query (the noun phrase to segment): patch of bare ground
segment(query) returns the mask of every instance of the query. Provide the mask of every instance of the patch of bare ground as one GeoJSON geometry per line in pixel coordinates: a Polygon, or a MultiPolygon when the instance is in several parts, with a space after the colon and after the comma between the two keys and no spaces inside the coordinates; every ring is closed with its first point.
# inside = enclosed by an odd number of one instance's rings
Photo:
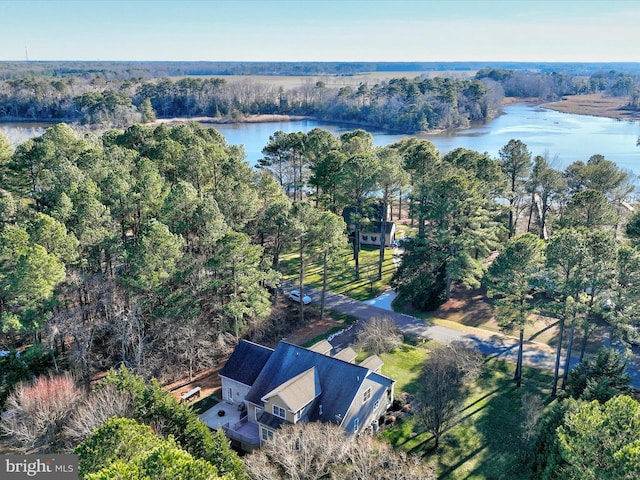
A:
{"type": "MultiPolygon", "coordinates": [[[[460,287],[454,290],[450,299],[433,312],[433,317],[458,324],[462,327],[472,327],[491,332],[500,332],[500,327],[494,315],[493,301],[487,297],[485,289],[468,289],[460,287]]],[[[555,344],[558,332],[557,319],[541,315],[533,315],[533,321],[525,328],[525,340],[551,346],[555,344]]],[[[516,337],[517,332],[502,332],[516,337]]]]}
{"type": "Polygon", "coordinates": [[[219,391],[221,387],[221,381],[219,376],[219,372],[226,362],[226,358],[223,358],[215,367],[199,372],[191,381],[182,379],[182,380],[164,386],[173,394],[175,398],[179,400],[181,399],[180,395],[188,391],[197,386],[201,388],[201,397],[206,397],[215,394],[220,398],[219,391]]]}
{"type": "Polygon", "coordinates": [[[498,326],[493,313],[493,308],[491,304],[487,299],[485,292],[481,289],[472,290],[464,288],[457,288],[453,292],[450,300],[441,305],[438,309],[432,313],[435,317],[469,326],[484,328],[491,330],[498,330],[498,326]]]}
{"type": "MultiPolygon", "coordinates": [[[[436,310],[432,312],[432,318],[436,324],[440,320],[448,321],[448,327],[458,323],[460,329],[470,329],[475,334],[485,331],[488,336],[501,330],[495,317],[492,299],[488,298],[484,289],[476,289],[456,288],[452,294],[452,299],[442,305],[436,310]]],[[[530,322],[525,329],[525,342],[535,342],[537,347],[549,351],[554,351],[557,346],[559,330],[558,318],[543,313],[546,309],[544,299],[540,299],[540,313],[531,315],[530,322]]],[[[606,325],[599,325],[589,336],[586,350],[587,354],[593,354],[602,346],[606,344],[608,335],[606,325]]],[[[582,345],[583,337],[581,329],[576,327],[573,355],[578,355],[582,345]]],[[[501,332],[517,341],[518,331],[506,332],[501,332]]],[[[566,349],[568,341],[568,324],[564,334],[563,345],[566,349]]]]}
{"type": "Polygon", "coordinates": [[[613,118],[621,120],[636,120],[640,119],[640,111],[632,109],[628,107],[628,99],[624,97],[612,97],[601,94],[588,94],[584,95],[575,95],[563,97],[561,101],[545,104],[542,107],[565,113],[613,118]]]}
{"type": "MultiPolygon", "coordinates": [[[[323,334],[340,323],[327,315],[320,320],[319,309],[314,306],[307,307],[305,311],[305,324],[298,325],[298,307],[288,302],[280,302],[276,307],[272,315],[280,324],[294,325],[294,329],[282,331],[278,329],[278,332],[284,335],[266,335],[263,340],[253,339],[259,343],[271,347],[275,347],[279,340],[284,339],[290,343],[301,345],[323,334]]],[[[201,387],[201,398],[213,395],[221,398],[221,384],[219,373],[229,356],[219,357],[216,367],[200,372],[192,380],[184,379],[164,386],[175,398],[180,400],[180,395],[196,387],[201,387]]]]}
{"type": "Polygon", "coordinates": [[[539,99],[536,97],[504,97],[501,103],[503,107],[516,104],[529,104],[534,105],[539,103],[539,99]]]}
{"type": "Polygon", "coordinates": [[[322,335],[329,330],[340,325],[338,321],[326,316],[321,320],[317,314],[315,319],[313,319],[300,328],[296,330],[286,337],[286,341],[297,345],[301,345],[317,337],[322,335]]]}

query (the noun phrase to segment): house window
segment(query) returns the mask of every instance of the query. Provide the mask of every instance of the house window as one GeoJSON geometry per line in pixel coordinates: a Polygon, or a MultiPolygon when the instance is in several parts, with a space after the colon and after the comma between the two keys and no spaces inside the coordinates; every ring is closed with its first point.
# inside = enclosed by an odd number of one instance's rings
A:
{"type": "Polygon", "coordinates": [[[233,400],[233,391],[232,387],[229,387],[228,390],[228,398],[226,399],[230,400],[233,400]]]}
{"type": "Polygon", "coordinates": [[[374,405],[374,410],[377,410],[379,406],[379,400],[377,400],[374,405]]]}
{"type": "Polygon", "coordinates": [[[369,388],[364,392],[363,397],[363,403],[366,403],[371,397],[371,388],[369,388]]]}
{"type": "Polygon", "coordinates": [[[372,236],[371,238],[372,242],[375,242],[377,240],[377,236],[372,236]]]}
{"type": "Polygon", "coordinates": [[[265,428],[262,428],[261,431],[261,437],[263,441],[273,440],[273,431],[270,430],[265,428]]]}
{"type": "Polygon", "coordinates": [[[368,239],[368,235],[362,235],[362,237],[363,241],[367,241],[368,239]]]}
{"type": "Polygon", "coordinates": [[[277,405],[273,405],[273,414],[278,417],[285,419],[286,419],[286,410],[277,405]]]}
{"type": "Polygon", "coordinates": [[[355,418],[353,424],[353,431],[354,433],[358,433],[359,425],[359,419],[357,418],[355,418]]]}

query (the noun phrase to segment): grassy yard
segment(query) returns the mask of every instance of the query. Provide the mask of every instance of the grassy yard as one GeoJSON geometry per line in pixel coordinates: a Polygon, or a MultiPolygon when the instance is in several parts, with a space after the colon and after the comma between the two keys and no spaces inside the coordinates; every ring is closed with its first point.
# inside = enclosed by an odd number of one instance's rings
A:
{"type": "Polygon", "coordinates": [[[193,403],[192,407],[194,412],[199,415],[203,413],[211,408],[222,400],[215,395],[209,395],[196,402],[193,403]]]}
{"type": "MultiPolygon", "coordinates": [[[[376,296],[388,286],[395,269],[392,257],[392,249],[386,249],[382,272],[382,280],[376,280],[378,268],[379,249],[375,247],[362,247],[360,254],[360,280],[356,280],[355,273],[355,263],[351,250],[346,249],[341,253],[339,258],[330,268],[328,274],[328,289],[333,292],[347,295],[358,300],[367,300],[376,296]]],[[[297,252],[293,251],[281,256],[281,271],[286,281],[297,283],[299,276],[299,261],[297,252]]],[[[322,288],[322,278],[323,270],[322,259],[319,254],[315,259],[307,263],[305,270],[305,276],[304,285],[318,288],[322,288]]]]}
{"type": "MultiPolygon", "coordinates": [[[[528,392],[541,396],[543,402],[549,402],[551,374],[540,370],[525,367],[522,387],[518,390],[512,380],[514,364],[493,359],[487,362],[485,371],[460,401],[461,408],[457,423],[443,435],[439,449],[434,452],[432,436],[422,430],[416,423],[414,417],[408,417],[397,425],[382,433],[395,447],[420,456],[435,468],[440,479],[455,480],[515,480],[528,478],[522,463],[522,452],[526,450],[520,438],[523,415],[521,400],[523,393],[528,392]]],[[[405,344],[392,353],[384,355],[383,373],[396,379],[396,395],[402,392],[415,393],[421,367],[428,354],[429,344],[416,346],[405,344]]]]}
{"type": "Polygon", "coordinates": [[[419,346],[415,346],[405,343],[390,353],[380,355],[384,362],[382,373],[396,380],[395,389],[396,393],[406,392],[413,394],[417,391],[418,379],[423,365],[428,355],[428,344],[424,344],[419,346]]]}

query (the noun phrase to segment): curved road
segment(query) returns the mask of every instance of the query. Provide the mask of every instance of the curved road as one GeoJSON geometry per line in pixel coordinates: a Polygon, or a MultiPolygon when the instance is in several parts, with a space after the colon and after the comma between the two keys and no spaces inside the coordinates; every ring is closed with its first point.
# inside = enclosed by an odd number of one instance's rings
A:
{"type": "MultiPolygon", "coordinates": [[[[392,298],[381,298],[385,295],[394,295],[387,292],[382,294],[378,303],[386,308],[381,308],[367,303],[355,300],[343,295],[328,292],[325,304],[327,309],[333,310],[353,316],[362,321],[367,321],[371,318],[384,316],[392,319],[402,332],[427,339],[432,339],[445,344],[455,341],[460,341],[490,357],[498,357],[515,362],[517,357],[518,340],[502,334],[471,327],[458,330],[432,324],[424,320],[392,311],[390,306],[392,298]]],[[[523,364],[553,370],[555,363],[555,350],[543,343],[529,341],[524,344],[523,357],[523,364]]],[[[354,343],[356,327],[332,338],[330,343],[335,347],[339,348],[354,343]]],[[[631,385],[635,388],[640,388],[640,371],[638,362],[628,362],[627,370],[631,376],[631,385]]],[[[305,288],[306,293],[310,295],[315,303],[319,303],[321,294],[320,289],[305,288]]],[[[578,358],[572,357],[571,366],[578,364],[578,358]]]]}

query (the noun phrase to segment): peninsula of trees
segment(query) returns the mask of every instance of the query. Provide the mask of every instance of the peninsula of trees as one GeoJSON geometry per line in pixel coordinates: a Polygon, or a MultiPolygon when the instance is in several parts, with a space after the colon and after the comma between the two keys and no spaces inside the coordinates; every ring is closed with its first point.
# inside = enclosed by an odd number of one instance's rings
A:
{"type": "Polygon", "coordinates": [[[0,119],[62,121],[110,127],[125,127],[138,122],[149,122],[157,118],[207,117],[221,121],[240,121],[248,115],[292,115],[313,117],[323,121],[340,122],[407,133],[468,127],[471,122],[490,119],[499,113],[504,96],[547,102],[558,100],[564,96],[591,93],[601,93],[627,99],[627,107],[637,110],[639,95],[638,71],[625,64],[616,65],[620,70],[603,70],[591,65],[586,66],[506,64],[513,69],[479,65],[451,64],[452,72],[440,72],[438,64],[429,73],[412,75],[411,71],[422,64],[367,65],[372,73],[356,82],[349,81],[350,76],[363,71],[364,65],[307,64],[298,74],[304,79],[296,84],[259,81],[260,77],[240,76],[255,72],[294,74],[289,64],[245,65],[244,70],[235,64],[204,66],[199,70],[192,65],[145,63],[123,64],[101,63],[77,64],[46,63],[0,64],[0,119]],[[408,70],[377,81],[374,74],[404,67],[408,70]]]}

